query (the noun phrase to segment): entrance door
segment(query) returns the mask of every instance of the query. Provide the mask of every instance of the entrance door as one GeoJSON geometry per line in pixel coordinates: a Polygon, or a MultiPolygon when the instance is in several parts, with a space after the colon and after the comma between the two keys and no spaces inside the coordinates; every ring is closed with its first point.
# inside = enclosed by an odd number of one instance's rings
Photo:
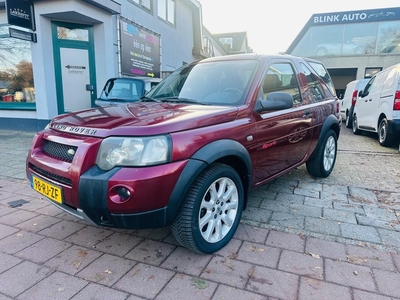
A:
{"type": "Polygon", "coordinates": [[[96,98],[95,70],[94,57],[93,35],[91,26],[78,24],[53,22],[52,28],[55,63],[57,98],[58,113],[60,114],[92,107],[96,98]]]}

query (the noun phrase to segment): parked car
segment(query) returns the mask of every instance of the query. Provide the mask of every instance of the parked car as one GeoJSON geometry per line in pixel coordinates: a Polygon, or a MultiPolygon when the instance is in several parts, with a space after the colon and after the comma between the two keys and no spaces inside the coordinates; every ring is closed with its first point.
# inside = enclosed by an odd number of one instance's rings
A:
{"type": "Polygon", "coordinates": [[[383,146],[392,146],[395,140],[400,137],[400,64],[396,64],[375,74],[369,81],[364,89],[360,92],[359,97],[354,108],[353,121],[353,134],[360,134],[364,131],[374,132],[378,133],[379,143],[383,146]]]}
{"type": "Polygon", "coordinates": [[[103,106],[111,104],[124,104],[137,101],[142,97],[156,85],[162,80],[160,78],[148,77],[117,77],[108,79],[101,93],[99,98],[95,100],[95,106],[103,106]]]}
{"type": "Polygon", "coordinates": [[[340,102],[335,95],[334,87],[328,72],[319,61],[284,55],[243,54],[211,58],[187,64],[172,73],[146,95],[141,101],[123,106],[113,105],[56,116],[44,130],[36,134],[27,157],[27,175],[34,189],[66,212],[100,226],[133,229],[171,226],[172,233],[180,244],[198,253],[212,253],[224,247],[232,238],[239,224],[242,212],[247,206],[249,191],[305,163],[309,173],[316,177],[328,177],[335,165],[340,124],[340,102]]]}
{"type": "Polygon", "coordinates": [[[354,80],[350,82],[346,85],[346,87],[344,95],[342,99],[341,112],[342,119],[345,120],[345,124],[347,128],[352,128],[352,118],[354,111],[354,106],[357,100],[359,92],[364,88],[369,80],[370,79],[360,79],[358,80],[354,80]]]}

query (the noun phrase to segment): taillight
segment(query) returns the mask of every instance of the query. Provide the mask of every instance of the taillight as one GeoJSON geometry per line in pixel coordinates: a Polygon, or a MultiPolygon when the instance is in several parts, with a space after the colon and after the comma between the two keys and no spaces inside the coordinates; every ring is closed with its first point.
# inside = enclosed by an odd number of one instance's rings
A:
{"type": "Polygon", "coordinates": [[[351,104],[352,106],[356,106],[355,105],[357,98],[358,94],[358,90],[356,90],[353,92],[351,104]]]}
{"type": "Polygon", "coordinates": [[[393,109],[394,110],[400,110],[400,90],[399,90],[397,91],[396,91],[394,100],[393,109]]]}

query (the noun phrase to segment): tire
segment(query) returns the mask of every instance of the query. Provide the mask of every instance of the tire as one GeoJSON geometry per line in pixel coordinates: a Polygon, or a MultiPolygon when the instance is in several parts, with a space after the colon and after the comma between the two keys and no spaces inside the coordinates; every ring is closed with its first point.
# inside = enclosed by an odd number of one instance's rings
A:
{"type": "Polygon", "coordinates": [[[352,126],[352,119],[350,113],[346,113],[346,117],[345,124],[346,128],[350,128],[351,130],[352,126]]]}
{"type": "Polygon", "coordinates": [[[216,163],[211,165],[200,174],[189,189],[186,195],[175,219],[171,225],[171,230],[176,240],[183,246],[195,252],[207,254],[213,253],[223,248],[232,238],[239,224],[244,204],[244,191],[242,182],[237,172],[232,167],[220,163],[216,163]]]}
{"type": "Polygon", "coordinates": [[[331,173],[334,167],[336,159],[337,153],[337,134],[331,128],[324,137],[322,142],[314,151],[312,158],[306,162],[307,171],[311,175],[315,177],[324,178],[328,177],[331,173]]]}
{"type": "Polygon", "coordinates": [[[386,118],[383,118],[380,122],[378,128],[378,136],[380,145],[385,147],[389,147],[393,145],[394,141],[394,136],[388,132],[389,126],[388,122],[386,118]]]}
{"type": "Polygon", "coordinates": [[[357,135],[361,135],[362,133],[362,131],[358,129],[358,124],[357,117],[354,113],[352,120],[352,128],[353,134],[357,135]]]}

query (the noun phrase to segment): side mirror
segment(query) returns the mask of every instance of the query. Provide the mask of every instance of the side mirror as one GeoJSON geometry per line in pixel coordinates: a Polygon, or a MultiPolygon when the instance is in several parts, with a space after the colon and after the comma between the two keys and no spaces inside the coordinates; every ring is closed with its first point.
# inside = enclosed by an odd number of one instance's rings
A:
{"type": "Polygon", "coordinates": [[[293,97],[289,93],[281,92],[270,92],[265,100],[260,100],[258,107],[256,109],[257,111],[272,110],[279,110],[288,109],[293,107],[293,97]]]}
{"type": "Polygon", "coordinates": [[[363,90],[360,90],[358,94],[358,97],[363,97],[363,90]]]}

